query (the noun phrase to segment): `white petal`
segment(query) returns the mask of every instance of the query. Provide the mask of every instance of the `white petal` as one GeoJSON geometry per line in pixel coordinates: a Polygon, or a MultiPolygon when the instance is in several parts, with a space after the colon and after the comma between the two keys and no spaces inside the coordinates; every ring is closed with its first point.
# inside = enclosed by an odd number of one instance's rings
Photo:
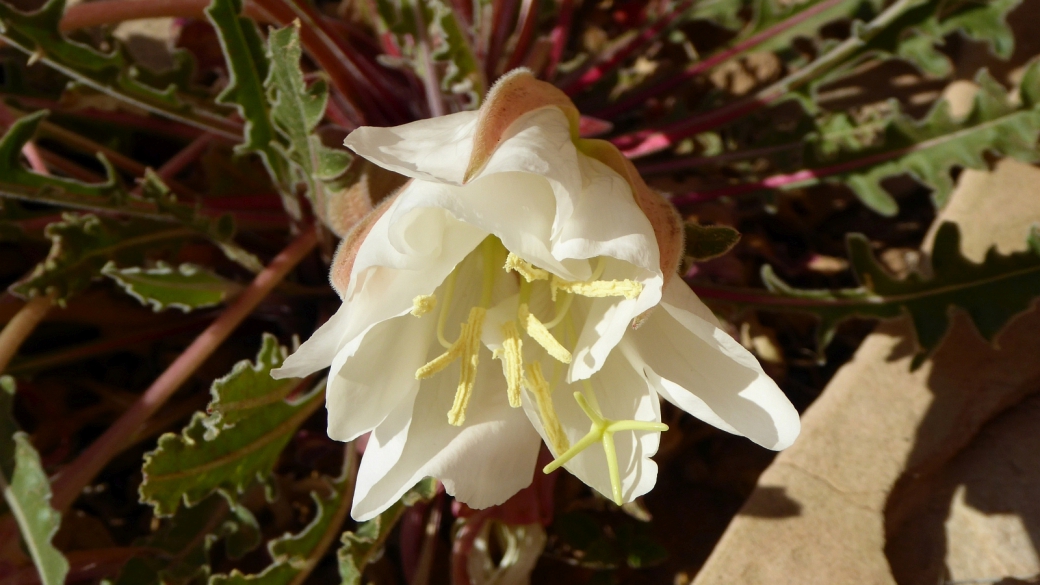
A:
{"type": "Polygon", "coordinates": [[[599,256],[607,256],[623,260],[652,273],[661,274],[658,246],[652,225],[636,203],[631,188],[626,180],[601,162],[579,153],[578,158],[583,184],[572,214],[560,227],[559,237],[554,241],[553,254],[558,258],[593,258],[599,256]]]}
{"type": "MultiPolygon", "coordinates": [[[[584,383],[567,384],[563,379],[565,368],[550,365],[552,359],[541,352],[546,377],[553,387],[552,394],[554,407],[571,444],[575,443],[589,431],[591,422],[574,399],[573,392],[593,390],[604,418],[615,420],[636,420],[648,422],[660,422],[659,400],[643,378],[622,355],[609,357],[600,373],[584,383]]],[[[624,501],[629,502],[651,490],[656,482],[658,465],[650,459],[657,451],[660,439],[660,432],[644,432],[622,431],[614,434],[614,438],[624,501]]],[[[599,442],[585,450],[564,466],[567,470],[609,499],[613,498],[605,451],[599,442]]],[[[542,426],[534,397],[525,391],[523,405],[532,423],[549,446],[550,444],[542,426]]],[[[550,446],[554,456],[560,455],[550,446]]]]}
{"type": "MultiPolygon", "coordinates": [[[[390,242],[391,218],[395,206],[401,202],[400,197],[376,224],[359,249],[345,297],[345,302],[351,306],[351,316],[344,326],[344,340],[352,340],[377,322],[408,313],[416,296],[431,294],[455,268],[486,236],[486,232],[455,219],[443,210],[431,209],[418,218],[416,230],[425,237],[421,250],[398,251],[390,242]]],[[[467,277],[460,274],[463,284],[467,277]]]]}
{"type": "Polygon", "coordinates": [[[276,379],[296,377],[303,377],[329,366],[344,343],[345,325],[349,319],[349,307],[345,304],[339,308],[335,314],[313,333],[309,339],[284,361],[282,366],[271,371],[271,376],[276,379]]]}
{"type": "Polygon", "coordinates": [[[436,316],[417,317],[406,315],[379,323],[353,341],[337,355],[332,367],[326,393],[326,405],[328,412],[328,436],[336,440],[349,441],[379,425],[408,396],[414,394],[420,383],[415,378],[415,371],[424,364],[435,335],[436,316]]]}
{"type": "Polygon", "coordinates": [[[573,361],[567,378],[571,381],[586,379],[600,370],[608,356],[621,340],[634,318],[658,304],[661,297],[661,286],[663,279],[656,273],[646,271],[626,262],[607,258],[602,280],[622,280],[629,279],[641,282],[644,288],[637,299],[626,299],[618,297],[587,299],[576,298],[572,306],[574,324],[581,327],[573,352],[573,361]]]}
{"type": "Polygon", "coordinates": [[[680,408],[718,428],[747,437],[759,445],[776,450],[787,448],[801,431],[798,413],[772,379],[765,374],[754,356],[722,330],[698,315],[703,306],[683,282],[676,280],[669,282],[661,305],[640,329],[629,333],[621,345],[621,349],[637,369],[641,369],[660,395],[680,408]]]}
{"type": "Polygon", "coordinates": [[[485,174],[463,187],[425,182],[413,182],[401,192],[393,209],[387,211],[389,223],[388,240],[399,253],[414,256],[424,254],[441,231],[434,221],[435,214],[445,214],[473,229],[496,235],[508,250],[537,265],[571,279],[586,278],[591,271],[585,260],[558,261],[551,253],[550,242],[556,199],[548,182],[542,177],[529,173],[505,172],[489,175],[485,174]]]}
{"type": "Polygon", "coordinates": [[[504,380],[498,368],[493,367],[490,351],[482,350],[476,386],[462,428],[448,425],[446,414],[452,406],[458,379],[457,363],[423,382],[413,402],[402,404],[373,432],[359,471],[352,515],[358,522],[370,519],[390,506],[423,477],[432,476],[441,480],[447,492],[472,507],[479,508],[500,504],[531,482],[540,442],[523,412],[508,405],[504,380]]]}
{"type": "Polygon", "coordinates": [[[363,127],[354,130],[343,143],[359,155],[382,167],[406,176],[425,180],[461,184],[469,162],[478,112],[467,111],[454,114],[422,120],[391,128],[363,127]]]}

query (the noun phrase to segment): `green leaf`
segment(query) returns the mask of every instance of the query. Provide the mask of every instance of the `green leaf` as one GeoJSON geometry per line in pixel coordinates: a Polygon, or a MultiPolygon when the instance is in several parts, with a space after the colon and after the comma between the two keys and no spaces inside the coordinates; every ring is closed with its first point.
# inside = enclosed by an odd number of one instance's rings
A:
{"type": "Polygon", "coordinates": [[[287,212],[295,219],[300,219],[302,214],[291,185],[287,160],[283,155],[285,147],[278,144],[280,138],[275,128],[265,89],[265,82],[271,69],[262,39],[255,23],[251,20],[240,15],[242,10],[242,0],[213,0],[204,12],[216,30],[229,72],[229,82],[217,98],[217,103],[235,105],[245,122],[243,143],[236,146],[235,153],[255,153],[260,157],[280,192],[287,212]]]}
{"type": "Polygon", "coordinates": [[[256,548],[260,542],[259,527],[256,520],[248,510],[236,504],[231,505],[223,495],[214,494],[193,507],[181,507],[173,518],[163,520],[158,530],[134,544],[146,549],[153,549],[160,554],[136,556],[125,564],[114,585],[200,585],[206,582],[211,572],[209,552],[215,542],[224,539],[226,552],[233,558],[238,558],[248,551],[256,548]]]}
{"type": "Polygon", "coordinates": [[[719,257],[727,253],[739,242],[741,235],[737,230],[727,226],[703,226],[688,221],[685,225],[685,254],[695,262],[700,262],[719,257]]]}
{"type": "Polygon", "coordinates": [[[86,288],[94,278],[100,277],[102,268],[111,261],[121,264],[143,264],[147,254],[174,247],[197,235],[193,229],[173,224],[138,219],[127,221],[87,214],[66,213],[61,221],[49,224],[44,232],[52,243],[48,257],[34,268],[32,273],[10,287],[13,292],[26,298],[54,291],[58,303],[64,303],[68,298],[86,288]]]}
{"type": "Polygon", "coordinates": [[[952,223],[943,223],[937,231],[931,258],[932,277],[927,278],[915,273],[903,279],[894,278],[874,258],[866,237],[851,233],[847,241],[852,269],[861,286],[857,288],[833,290],[796,290],[776,276],[768,266],[763,268],[762,277],[769,289],[778,296],[800,301],[789,305],[785,309],[811,312],[822,320],[817,337],[820,353],[826,347],[840,323],[852,317],[887,318],[909,315],[913,323],[919,348],[914,364],[919,365],[939,344],[949,328],[949,312],[954,306],[966,313],[985,339],[992,340],[1010,319],[1027,309],[1035,297],[1040,295],[1040,231],[1035,229],[1028,238],[1029,250],[1003,256],[991,248],[982,263],[977,264],[960,255],[960,230],[952,223]]]}
{"type": "Polygon", "coordinates": [[[0,195],[23,199],[70,205],[86,205],[116,209],[126,202],[125,193],[120,186],[115,172],[103,155],[99,154],[98,158],[106,170],[107,180],[100,184],[89,184],[75,180],[44,175],[26,169],[21,162],[22,149],[34,136],[40,124],[49,112],[44,109],[20,118],[14,122],[0,140],[0,195]]]}
{"type": "Polygon", "coordinates": [[[323,209],[330,196],[330,188],[325,182],[338,178],[345,173],[353,158],[348,151],[326,147],[314,132],[324,115],[328,99],[328,86],[323,78],[307,87],[299,64],[302,54],[298,25],[272,31],[268,38],[267,56],[271,68],[265,84],[270,96],[271,114],[276,128],[285,138],[288,144],[282,155],[290,161],[293,183],[303,183],[315,209],[323,209]]]}
{"type": "Polygon", "coordinates": [[[194,104],[197,100],[181,99],[188,92],[187,81],[191,75],[192,62],[188,52],[179,52],[175,57],[175,69],[171,72],[157,75],[136,66],[121,43],[115,42],[112,52],[102,53],[89,46],[67,39],[59,30],[59,23],[65,10],[65,0],[48,0],[38,11],[28,14],[16,10],[7,3],[0,3],[0,39],[75,80],[131,104],[232,139],[239,138],[235,126],[227,121],[222,113],[203,110],[194,104]]]}
{"type": "Polygon", "coordinates": [[[287,397],[299,384],[298,380],[274,380],[270,375],[271,370],[281,365],[287,352],[272,335],[265,334],[256,362],[243,361],[236,364],[230,373],[214,382],[211,390],[213,397],[207,409],[210,415],[198,411],[181,434],[167,433],[159,438],[157,449],[145,455],[142,471],[144,478],[139,490],[142,502],[152,504],[157,516],[168,516],[176,511],[181,501],[190,507],[217,490],[239,495],[255,480],[265,481],[270,474],[281,452],[299,425],[324,403],[324,382],[304,396],[287,401],[287,397]]]}
{"type": "Polygon", "coordinates": [[[816,8],[828,0],[811,0],[806,2],[790,3],[777,0],[755,0],[754,5],[754,20],[741,32],[740,39],[746,39],[783,23],[785,27],[770,35],[768,39],[755,46],[755,51],[772,51],[785,52],[791,50],[791,44],[794,39],[801,37],[812,39],[817,38],[819,29],[825,24],[843,19],[853,19],[868,21],[879,13],[884,3],[878,0],[842,0],[822,9],[816,8]],[[811,10],[818,10],[810,15],[806,14],[811,10]],[[792,25],[792,20],[799,20],[792,25]]]}
{"type": "MultiPolygon", "coordinates": [[[[339,530],[347,516],[351,506],[352,483],[349,479],[349,470],[354,466],[353,457],[346,457],[341,477],[330,482],[328,494],[325,498],[312,491],[316,511],[313,520],[298,535],[286,534],[268,543],[268,550],[273,562],[259,574],[244,574],[236,569],[228,575],[215,575],[208,585],[300,585],[317,565],[330,545],[335,541],[339,530]]],[[[348,444],[347,449],[354,453],[352,444],[348,444]]]]}
{"type": "Polygon", "coordinates": [[[353,532],[344,533],[341,539],[342,545],[337,554],[342,585],[360,585],[365,567],[378,556],[386,539],[406,508],[422,501],[428,501],[436,495],[437,481],[427,477],[406,493],[401,500],[373,519],[363,523],[353,532]]]}
{"type": "Polygon", "coordinates": [[[50,541],[61,525],[61,514],[50,506],[51,492],[49,479],[43,469],[37,452],[32,445],[27,434],[18,430],[12,411],[15,386],[13,378],[4,375],[0,380],[0,486],[8,509],[17,523],[22,536],[22,540],[36,566],[42,585],[62,585],[69,570],[69,564],[63,555],[50,541]]]}
{"type": "Polygon", "coordinates": [[[463,33],[452,9],[439,0],[427,0],[427,6],[431,15],[429,27],[431,42],[436,48],[431,54],[434,60],[447,64],[445,73],[441,81],[443,90],[458,94],[469,95],[469,102],[475,106],[479,104],[486,91],[483,74],[466,37],[463,33]]]}
{"type": "Polygon", "coordinates": [[[880,36],[870,45],[870,49],[885,51],[913,62],[926,73],[938,77],[945,77],[952,72],[951,60],[935,48],[944,44],[946,36],[957,33],[974,41],[987,44],[994,55],[1003,60],[1010,58],[1014,48],[1014,36],[1006,22],[1008,13],[1020,4],[1022,0],[988,0],[984,2],[973,0],[929,0],[911,9],[895,22],[889,32],[880,36]]]}
{"type": "Polygon", "coordinates": [[[163,262],[158,262],[154,268],[133,267],[127,268],[118,268],[115,263],[110,262],[102,268],[102,274],[110,278],[128,293],[144,305],[152,307],[155,313],[169,308],[177,308],[186,313],[195,309],[216,306],[238,293],[242,289],[241,285],[222,277],[203,267],[191,264],[182,264],[175,268],[163,262]]]}
{"type": "Polygon", "coordinates": [[[939,208],[945,205],[954,185],[949,170],[955,166],[978,169],[989,168],[985,156],[991,154],[1013,157],[1024,162],[1034,162],[1039,158],[1036,146],[1040,131],[1040,64],[1035,62],[1028,70],[1022,82],[1020,104],[1012,100],[1003,87],[983,70],[976,79],[980,87],[970,112],[963,118],[952,117],[948,102],[940,101],[923,120],[917,121],[905,114],[897,114],[884,126],[880,136],[867,147],[835,156],[826,154],[841,150],[851,144],[838,145],[831,139],[815,137],[816,152],[807,156],[811,174],[818,173],[834,177],[851,187],[864,204],[882,215],[891,216],[898,212],[898,204],[881,186],[883,179],[906,173],[933,190],[932,198],[939,208]],[[828,170],[852,169],[831,174],[828,170]]]}

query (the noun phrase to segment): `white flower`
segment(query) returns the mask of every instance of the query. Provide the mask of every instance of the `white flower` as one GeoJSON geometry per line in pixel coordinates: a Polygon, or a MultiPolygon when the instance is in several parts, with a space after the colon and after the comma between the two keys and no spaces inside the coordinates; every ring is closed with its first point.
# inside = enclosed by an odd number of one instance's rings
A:
{"type": "Polygon", "coordinates": [[[390,128],[360,128],[347,137],[346,145],[373,163],[411,178],[408,184],[345,237],[334,263],[331,280],[344,301],[339,311],[275,371],[278,377],[302,376],[331,365],[327,391],[329,436],[346,442],[372,430],[358,476],[352,515],[360,521],[375,517],[424,476],[438,477],[449,494],[476,509],[501,503],[531,482],[542,440],[557,458],[546,470],[561,466],[620,504],[650,491],[656,480],[655,455],[661,430],[659,396],[712,425],[773,449],[786,448],[800,432],[797,412],[752,356],[722,330],[713,315],[674,273],[682,247],[680,222],[671,207],[646,187],[631,165],[608,143],[577,139],[577,111],[561,92],[520,70],[498,83],[479,112],[465,112],[390,128]]]}

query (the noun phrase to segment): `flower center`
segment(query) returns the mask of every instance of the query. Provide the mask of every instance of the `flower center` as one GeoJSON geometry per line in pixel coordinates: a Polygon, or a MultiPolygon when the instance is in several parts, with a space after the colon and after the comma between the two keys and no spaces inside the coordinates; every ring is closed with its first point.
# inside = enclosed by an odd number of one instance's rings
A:
{"type": "Polygon", "coordinates": [[[594,443],[601,443],[605,451],[613,498],[620,506],[622,499],[622,488],[613,434],[619,431],[667,431],[665,424],[630,420],[612,420],[602,417],[590,382],[584,379],[585,392],[575,392],[575,399],[592,422],[589,432],[572,447],[553,405],[552,392],[560,376],[555,375],[553,384],[546,379],[540,361],[524,365],[522,332],[546,351],[560,365],[571,364],[573,354],[550,331],[566,320],[567,344],[576,341],[570,310],[575,296],[594,298],[619,297],[635,300],[642,291],[642,284],[634,280],[601,280],[607,262],[600,257],[590,278],[584,281],[569,281],[534,265],[507,251],[496,236],[488,236],[480,246],[482,259],[482,287],[479,305],[471,307],[455,341],[448,342],[444,334],[459,270],[455,269],[445,281],[442,303],[433,295],[419,295],[413,301],[412,315],[419,317],[439,309],[436,336],[446,351],[416,370],[416,379],[430,378],[459,359],[460,365],[459,382],[452,406],[447,415],[449,424],[459,426],[464,425],[466,410],[474,389],[483,329],[497,279],[502,273],[516,273],[519,286],[519,302],[515,318],[501,325],[502,345],[493,352],[493,358],[502,362],[509,404],[515,408],[522,406],[522,388],[526,388],[534,399],[547,439],[558,458],[544,468],[546,474],[565,464],[594,443]],[[531,298],[537,287],[556,304],[553,319],[543,323],[530,309],[531,298]]]}

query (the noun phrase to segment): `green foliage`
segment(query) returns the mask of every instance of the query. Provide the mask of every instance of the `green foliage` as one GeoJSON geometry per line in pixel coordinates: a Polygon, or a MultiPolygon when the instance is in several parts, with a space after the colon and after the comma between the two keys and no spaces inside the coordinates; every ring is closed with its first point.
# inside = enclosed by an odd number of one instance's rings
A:
{"type": "Polygon", "coordinates": [[[344,175],[352,159],[348,151],[326,147],[314,132],[324,115],[328,99],[328,87],[325,79],[319,79],[308,88],[299,65],[302,53],[298,27],[287,27],[270,32],[266,57],[270,63],[270,73],[265,82],[271,106],[271,116],[278,131],[283,135],[288,146],[284,147],[276,143],[284,158],[291,161],[292,182],[305,184],[313,205],[322,209],[329,196],[327,182],[344,175]]]}
{"type": "Polygon", "coordinates": [[[163,262],[159,262],[152,268],[133,267],[127,268],[118,268],[114,262],[108,262],[100,272],[114,281],[124,290],[144,305],[151,307],[157,312],[170,308],[177,308],[186,313],[195,309],[215,306],[223,302],[230,296],[234,296],[242,289],[241,285],[222,277],[203,267],[191,264],[182,264],[175,268],[163,262]]]}
{"type": "Polygon", "coordinates": [[[38,11],[28,14],[20,12],[6,3],[0,2],[0,39],[77,81],[133,105],[230,138],[238,137],[220,113],[204,110],[183,98],[193,65],[190,56],[184,52],[177,53],[174,71],[158,75],[136,66],[123,46],[117,42],[110,53],[102,53],[89,46],[67,39],[59,30],[58,25],[65,10],[66,0],[49,0],[38,11]]]}
{"type": "Polygon", "coordinates": [[[113,585],[201,585],[207,583],[211,572],[209,552],[214,543],[223,538],[226,552],[233,558],[237,559],[260,544],[259,526],[251,513],[241,506],[229,504],[223,496],[215,494],[191,507],[181,507],[172,518],[161,521],[160,529],[135,544],[141,547],[154,550],[160,554],[134,556],[125,565],[113,585]]]}
{"type": "Polygon", "coordinates": [[[11,377],[0,377],[0,485],[7,508],[16,521],[21,532],[23,543],[37,569],[42,585],[62,585],[69,570],[69,565],[62,553],[50,541],[61,525],[61,514],[50,506],[51,491],[49,479],[42,467],[39,455],[32,445],[27,434],[18,430],[12,411],[15,383],[11,377]]]}
{"type": "Polygon", "coordinates": [[[401,499],[381,514],[359,526],[356,531],[343,533],[341,540],[342,545],[338,552],[339,569],[343,585],[360,585],[365,567],[379,556],[385,541],[406,508],[422,501],[428,501],[436,495],[437,481],[427,477],[409,491],[401,499]]]}
{"type": "MultiPolygon", "coordinates": [[[[208,585],[298,585],[308,576],[334,540],[350,509],[352,488],[346,468],[342,477],[333,481],[327,498],[312,492],[316,510],[313,520],[298,535],[287,534],[268,542],[268,550],[273,562],[259,574],[244,574],[236,569],[228,575],[215,575],[208,585]]],[[[354,463],[348,459],[349,465],[354,463]]]]}
{"type": "Polygon", "coordinates": [[[424,39],[431,49],[430,57],[436,62],[446,65],[445,74],[441,80],[441,89],[450,93],[467,95],[470,106],[476,107],[486,92],[486,82],[468,38],[451,8],[441,0],[377,0],[376,5],[381,25],[397,37],[398,44],[405,52],[406,61],[417,76],[424,77],[430,75],[415,43],[410,38],[424,39]],[[423,30],[419,28],[418,18],[422,18],[423,30]]]}
{"type": "Polygon", "coordinates": [[[726,254],[739,242],[741,235],[737,230],[727,226],[703,226],[690,222],[686,222],[684,227],[685,231],[685,255],[695,262],[706,261],[726,254]]]}
{"type": "Polygon", "coordinates": [[[894,278],[874,258],[867,238],[858,234],[848,235],[849,260],[860,287],[835,290],[798,290],[784,282],[767,266],[763,269],[762,278],[772,293],[802,302],[790,305],[789,309],[810,311],[821,319],[817,338],[820,352],[828,344],[840,323],[852,317],[887,318],[909,315],[913,323],[919,347],[914,363],[918,365],[936,348],[949,328],[950,311],[954,306],[967,314],[984,338],[991,341],[1009,320],[1029,307],[1034,297],[1040,294],[1040,231],[1034,230],[1028,240],[1030,250],[1003,256],[991,248],[981,265],[971,262],[960,254],[960,233],[955,223],[943,223],[937,232],[931,257],[931,278],[914,273],[903,279],[894,278]]]}
{"type": "Polygon", "coordinates": [[[892,54],[911,61],[928,74],[935,76],[945,76],[951,74],[952,66],[948,58],[936,49],[945,42],[945,37],[954,34],[961,34],[977,42],[985,42],[996,56],[1002,59],[1010,58],[1014,45],[1014,37],[1007,25],[1007,14],[1020,4],[1022,0],[990,0],[983,2],[972,0],[928,0],[920,2],[901,16],[886,33],[880,36],[870,45],[870,49],[892,54]]]}
{"type": "Polygon", "coordinates": [[[62,221],[49,224],[45,231],[52,244],[49,254],[29,275],[13,285],[10,290],[19,296],[29,297],[54,292],[59,303],[64,303],[69,298],[87,287],[93,279],[100,276],[102,268],[110,261],[119,264],[143,264],[147,256],[160,250],[172,248],[197,235],[194,230],[179,225],[140,219],[127,221],[88,214],[65,213],[62,221]]]}
{"type": "MultiPolygon", "coordinates": [[[[898,204],[880,185],[885,178],[907,173],[933,190],[933,200],[939,208],[945,205],[954,185],[949,170],[955,166],[979,169],[987,169],[986,154],[994,154],[1013,157],[1028,163],[1038,159],[1036,145],[1040,132],[1040,63],[1034,63],[1027,72],[1021,84],[1019,104],[1012,100],[1005,89],[983,70],[976,80],[980,87],[970,112],[962,118],[952,117],[948,102],[940,101],[925,119],[918,121],[904,114],[895,115],[885,126],[879,137],[864,148],[830,157],[823,153],[843,150],[856,143],[837,144],[832,140],[816,140],[816,153],[809,156],[809,166],[851,170],[835,175],[844,183],[851,187],[864,204],[882,215],[891,216],[898,212],[898,204]]],[[[839,140],[846,140],[852,134],[846,131],[839,140]]]]}
{"type": "Polygon", "coordinates": [[[754,19],[741,33],[741,38],[747,38],[780,25],[785,26],[784,30],[772,35],[762,43],[755,47],[755,51],[774,51],[783,52],[790,51],[792,41],[799,37],[813,39],[817,38],[819,28],[827,23],[843,19],[855,19],[865,21],[877,15],[884,3],[880,0],[841,0],[821,9],[817,8],[828,0],[813,0],[797,3],[789,3],[776,0],[755,0],[754,5],[754,19]],[[801,19],[798,23],[791,26],[788,20],[801,19]],[[813,14],[806,16],[810,10],[819,10],[813,14]]]}
{"type": "Polygon", "coordinates": [[[43,175],[26,169],[21,162],[22,149],[34,136],[40,124],[48,114],[45,109],[22,117],[15,121],[0,140],[0,192],[3,196],[74,205],[86,205],[115,208],[125,203],[125,197],[114,170],[102,154],[98,158],[106,170],[107,182],[93,185],[74,180],[43,175]]]}
{"type": "Polygon", "coordinates": [[[141,501],[153,505],[156,516],[167,516],[175,513],[181,501],[190,506],[218,490],[240,495],[254,480],[266,481],[281,452],[299,425],[324,402],[323,383],[304,396],[290,400],[286,399],[299,382],[295,380],[274,380],[270,375],[271,370],[281,365],[287,353],[272,335],[265,335],[255,363],[240,361],[229,374],[215,381],[211,390],[213,397],[207,409],[210,415],[198,411],[181,434],[167,433],[160,437],[157,449],[147,454],[142,469],[144,477],[140,489],[141,501]]]}
{"type": "Polygon", "coordinates": [[[483,74],[478,63],[453,11],[440,0],[427,0],[429,32],[434,48],[431,54],[434,60],[446,64],[446,71],[441,81],[443,90],[458,94],[465,94],[469,96],[469,103],[477,106],[483,98],[486,90],[483,74]]]}

